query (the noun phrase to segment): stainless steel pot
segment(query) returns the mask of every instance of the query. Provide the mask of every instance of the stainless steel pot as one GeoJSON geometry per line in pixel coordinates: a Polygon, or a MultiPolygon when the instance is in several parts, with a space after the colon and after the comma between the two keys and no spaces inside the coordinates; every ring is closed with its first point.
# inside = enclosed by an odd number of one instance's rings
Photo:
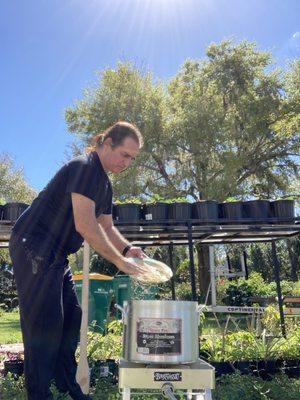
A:
{"type": "Polygon", "coordinates": [[[166,364],[189,363],[197,361],[199,354],[198,323],[199,323],[199,307],[197,302],[163,300],[165,301],[140,300],[124,301],[124,308],[117,306],[122,311],[124,327],[123,332],[123,358],[127,361],[151,364],[166,364]]]}

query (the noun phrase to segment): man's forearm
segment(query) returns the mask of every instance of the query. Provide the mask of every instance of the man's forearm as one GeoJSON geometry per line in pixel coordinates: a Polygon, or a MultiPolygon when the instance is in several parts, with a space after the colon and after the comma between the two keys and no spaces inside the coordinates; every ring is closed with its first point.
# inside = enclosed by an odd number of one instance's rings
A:
{"type": "Polygon", "coordinates": [[[109,261],[117,265],[123,258],[120,251],[111,240],[110,238],[100,225],[96,223],[88,226],[80,232],[79,232],[95,251],[109,261]]]}
{"type": "Polygon", "coordinates": [[[125,247],[130,244],[125,238],[119,231],[116,227],[112,226],[105,230],[105,232],[106,234],[109,239],[116,249],[121,253],[122,253],[125,247]]]}

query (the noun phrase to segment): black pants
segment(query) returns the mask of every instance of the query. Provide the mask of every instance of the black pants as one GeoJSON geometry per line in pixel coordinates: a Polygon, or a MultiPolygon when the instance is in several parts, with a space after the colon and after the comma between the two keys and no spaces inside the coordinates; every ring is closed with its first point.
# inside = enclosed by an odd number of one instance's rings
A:
{"type": "Polygon", "coordinates": [[[21,325],[24,347],[24,371],[28,400],[46,400],[53,399],[49,388],[50,382],[54,377],[58,389],[62,392],[68,392],[74,400],[86,399],[75,379],[77,366],[75,356],[80,328],[82,312],[76,295],[71,273],[66,257],[58,256],[54,254],[38,255],[30,249],[27,238],[12,234],[10,242],[10,253],[13,265],[19,300],[21,325]]]}

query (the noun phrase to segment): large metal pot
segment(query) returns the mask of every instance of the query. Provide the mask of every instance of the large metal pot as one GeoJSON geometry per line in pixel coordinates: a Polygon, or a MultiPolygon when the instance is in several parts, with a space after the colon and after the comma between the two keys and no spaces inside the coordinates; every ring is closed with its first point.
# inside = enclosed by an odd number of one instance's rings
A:
{"type": "Polygon", "coordinates": [[[123,357],[126,361],[150,364],[166,364],[189,363],[197,361],[199,354],[198,323],[199,323],[199,307],[197,302],[183,301],[171,301],[166,300],[162,301],[154,300],[134,300],[124,302],[124,308],[119,307],[123,313],[124,330],[123,331],[123,357]]]}

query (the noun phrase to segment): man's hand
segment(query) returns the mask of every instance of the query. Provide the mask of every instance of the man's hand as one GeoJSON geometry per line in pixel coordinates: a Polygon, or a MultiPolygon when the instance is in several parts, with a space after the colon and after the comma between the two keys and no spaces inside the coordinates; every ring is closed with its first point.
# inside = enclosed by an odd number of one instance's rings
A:
{"type": "Polygon", "coordinates": [[[147,256],[140,247],[137,247],[133,246],[127,251],[126,256],[126,258],[132,257],[135,258],[142,258],[147,257],[147,256]]]}
{"type": "Polygon", "coordinates": [[[117,268],[127,274],[131,275],[135,275],[142,274],[146,272],[143,268],[139,266],[135,263],[131,262],[124,257],[122,257],[119,262],[116,263],[117,268]]]}

